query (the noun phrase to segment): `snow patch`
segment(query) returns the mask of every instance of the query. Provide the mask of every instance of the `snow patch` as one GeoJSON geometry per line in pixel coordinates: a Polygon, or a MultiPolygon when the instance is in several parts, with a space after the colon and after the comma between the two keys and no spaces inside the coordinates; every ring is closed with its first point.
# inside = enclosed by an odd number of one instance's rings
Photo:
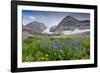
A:
{"type": "Polygon", "coordinates": [[[52,34],[54,32],[50,32],[49,28],[48,28],[41,33],[46,34],[52,34]]]}

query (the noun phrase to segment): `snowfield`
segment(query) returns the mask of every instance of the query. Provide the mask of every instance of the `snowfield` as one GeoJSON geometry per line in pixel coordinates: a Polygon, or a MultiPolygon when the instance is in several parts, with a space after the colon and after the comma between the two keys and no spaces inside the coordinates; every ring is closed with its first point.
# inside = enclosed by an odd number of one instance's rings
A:
{"type": "Polygon", "coordinates": [[[63,31],[62,34],[65,35],[73,35],[80,34],[88,32],[90,32],[90,29],[87,29],[81,30],[77,28],[73,31],[63,31]]]}
{"type": "MultiPolygon", "coordinates": [[[[90,29],[83,29],[81,30],[77,28],[73,31],[62,31],[61,34],[64,35],[78,35],[79,34],[86,33],[90,32],[90,29]]],[[[58,32],[50,32],[48,28],[47,29],[43,31],[43,35],[44,33],[47,34],[52,34],[50,35],[55,34],[58,32]]]]}

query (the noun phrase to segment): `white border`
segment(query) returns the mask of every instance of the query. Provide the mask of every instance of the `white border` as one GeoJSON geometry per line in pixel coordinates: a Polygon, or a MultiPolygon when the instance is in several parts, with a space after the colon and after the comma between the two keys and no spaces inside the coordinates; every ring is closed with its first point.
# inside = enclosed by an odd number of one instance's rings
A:
{"type": "Polygon", "coordinates": [[[17,34],[18,39],[17,37],[18,41],[17,46],[18,46],[17,53],[17,60],[18,68],[33,67],[50,66],[65,65],[70,65],[85,64],[93,64],[94,62],[94,10],[90,9],[83,9],[69,8],[65,8],[51,7],[46,7],[40,6],[42,7],[38,6],[28,6],[18,5],[18,10],[17,15],[18,13],[17,17],[18,16],[17,20],[18,24],[18,29],[17,27],[18,33],[17,31],[18,36],[17,34]],[[91,39],[90,44],[90,59],[84,60],[75,60],[71,61],[73,60],[61,61],[55,61],[41,62],[31,62],[27,63],[29,62],[25,63],[22,63],[22,12],[23,8],[25,10],[36,10],[41,11],[39,10],[44,11],[51,11],[66,12],[71,12],[86,13],[90,13],[90,25],[91,23],[90,29],[91,33],[90,31],[90,41],[91,39]]]}

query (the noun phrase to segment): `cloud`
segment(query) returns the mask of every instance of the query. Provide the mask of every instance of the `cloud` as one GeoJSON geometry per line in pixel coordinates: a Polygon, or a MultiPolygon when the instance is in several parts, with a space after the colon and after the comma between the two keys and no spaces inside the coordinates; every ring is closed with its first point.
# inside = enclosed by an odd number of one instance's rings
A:
{"type": "Polygon", "coordinates": [[[36,19],[34,17],[30,16],[28,17],[31,19],[36,19]]]}

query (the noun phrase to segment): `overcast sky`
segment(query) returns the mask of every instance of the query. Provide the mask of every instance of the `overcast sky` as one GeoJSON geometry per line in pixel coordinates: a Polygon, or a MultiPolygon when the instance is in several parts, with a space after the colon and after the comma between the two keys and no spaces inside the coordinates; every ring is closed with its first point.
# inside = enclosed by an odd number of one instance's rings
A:
{"type": "Polygon", "coordinates": [[[50,27],[58,24],[63,18],[67,16],[71,16],[79,20],[89,20],[90,18],[90,14],[86,13],[78,13],[72,12],[74,13],[68,12],[54,12],[48,11],[50,12],[46,11],[37,11],[27,10],[23,10],[22,13],[22,24],[25,25],[33,21],[36,21],[44,23],[47,27],[50,27]]]}

